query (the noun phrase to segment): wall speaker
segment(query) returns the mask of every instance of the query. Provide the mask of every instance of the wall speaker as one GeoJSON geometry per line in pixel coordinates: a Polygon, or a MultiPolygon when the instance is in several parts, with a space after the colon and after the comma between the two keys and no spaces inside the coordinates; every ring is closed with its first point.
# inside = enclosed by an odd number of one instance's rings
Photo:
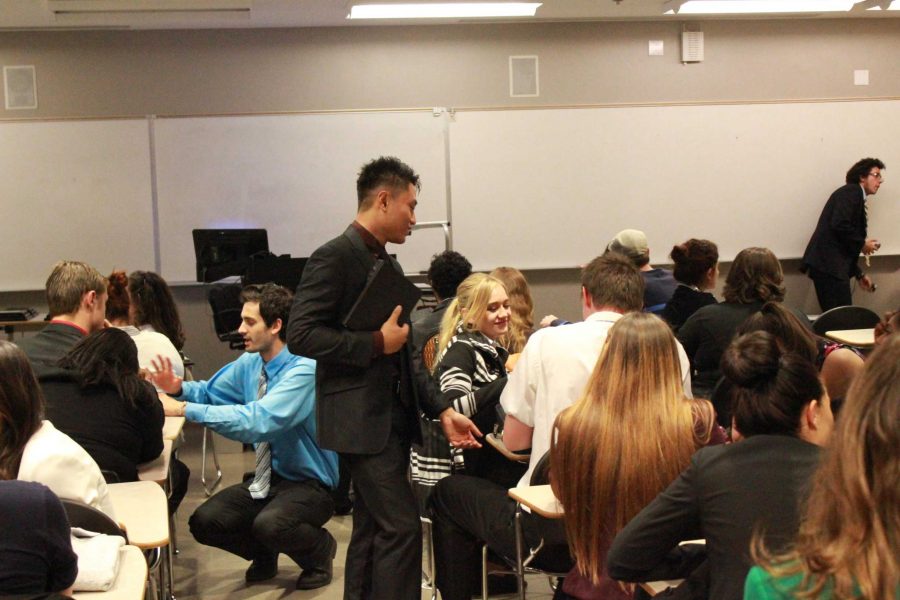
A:
{"type": "Polygon", "coordinates": [[[510,97],[534,97],[539,96],[539,81],[538,60],[538,56],[509,56],[510,97]]]}
{"type": "Polygon", "coordinates": [[[5,106],[6,110],[23,109],[37,109],[37,102],[34,66],[3,66],[5,98],[5,106]]]}

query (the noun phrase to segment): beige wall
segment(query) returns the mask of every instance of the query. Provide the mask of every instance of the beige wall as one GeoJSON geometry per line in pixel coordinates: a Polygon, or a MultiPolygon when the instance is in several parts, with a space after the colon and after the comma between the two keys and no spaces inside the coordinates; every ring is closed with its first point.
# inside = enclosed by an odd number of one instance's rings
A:
{"type": "MultiPolygon", "coordinates": [[[[900,19],[861,20],[701,22],[691,26],[705,32],[706,61],[686,66],[679,63],[681,24],[672,22],[593,23],[222,31],[50,32],[0,33],[0,65],[36,65],[39,107],[38,111],[6,111],[0,108],[0,118],[98,117],[445,106],[452,107],[795,99],[900,96],[900,19]],[[540,98],[508,98],[507,58],[515,54],[537,54],[540,58],[541,92],[540,98]],[[647,57],[647,42],[653,38],[665,41],[665,57],[647,57]],[[853,87],[853,69],[870,69],[871,86],[853,87]]],[[[188,286],[175,289],[188,332],[187,353],[198,362],[197,375],[204,378],[237,354],[215,338],[202,286],[188,286]]],[[[577,270],[530,271],[538,318],[547,313],[579,319],[577,270]]],[[[875,257],[871,271],[880,286],[876,295],[859,293],[854,300],[879,312],[900,306],[900,257],[875,257]]],[[[810,282],[798,272],[798,261],[785,261],[788,303],[810,313],[818,312],[810,282]]],[[[0,293],[0,306],[45,305],[40,292],[0,293]]],[[[889,178],[877,200],[892,201],[889,164],[889,178]]],[[[861,123],[860,127],[897,127],[892,123],[861,123]]],[[[636,185],[643,172],[652,173],[652,164],[636,170],[636,185]]],[[[703,174],[714,186],[728,182],[715,182],[715,174],[703,174]]]]}
{"type": "Polygon", "coordinates": [[[702,22],[691,25],[705,32],[706,61],[684,66],[679,61],[681,24],[672,22],[589,23],[271,30],[0,33],[0,65],[31,64],[36,65],[39,107],[38,111],[0,111],[0,117],[108,116],[159,114],[197,114],[438,106],[486,106],[791,99],[900,96],[900,19],[859,20],[702,22]],[[508,55],[536,54],[540,57],[541,97],[513,99],[508,97],[508,55]],[[869,68],[871,86],[852,86],[852,70],[869,68]],[[647,42],[653,38],[665,41],[665,57],[648,57],[647,42]]]}

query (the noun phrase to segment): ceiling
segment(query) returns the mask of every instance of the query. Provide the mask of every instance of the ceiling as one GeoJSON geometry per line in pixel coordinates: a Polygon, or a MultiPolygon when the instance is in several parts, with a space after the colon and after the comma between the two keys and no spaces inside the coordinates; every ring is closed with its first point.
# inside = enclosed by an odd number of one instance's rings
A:
{"type": "MultiPolygon", "coordinates": [[[[397,0],[3,0],[0,4],[0,30],[109,29],[175,29],[358,26],[412,24],[410,20],[386,20],[350,21],[345,18],[352,3],[397,2],[397,0]]],[[[441,23],[590,21],[613,20],[696,20],[710,17],[663,15],[674,5],[680,5],[683,0],[545,0],[534,18],[494,19],[415,20],[415,24],[441,23]]],[[[882,0],[863,0],[849,13],[809,13],[801,15],[780,15],[776,18],[900,18],[900,11],[868,11],[864,9],[875,5],[886,6],[889,2],[882,0]]]]}

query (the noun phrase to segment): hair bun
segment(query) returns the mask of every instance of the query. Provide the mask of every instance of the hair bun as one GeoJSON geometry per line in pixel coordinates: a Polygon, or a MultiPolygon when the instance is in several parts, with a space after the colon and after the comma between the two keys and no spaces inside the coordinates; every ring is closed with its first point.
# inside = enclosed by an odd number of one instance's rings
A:
{"type": "Polygon", "coordinates": [[[684,260],[688,258],[688,248],[686,244],[680,244],[674,246],[671,251],[670,256],[672,260],[676,262],[684,260]]]}
{"type": "Polygon", "coordinates": [[[733,384],[747,388],[754,388],[768,383],[776,378],[780,367],[780,361],[782,353],[774,335],[764,331],[756,331],[738,337],[733,340],[723,355],[720,366],[722,372],[733,384]]]}

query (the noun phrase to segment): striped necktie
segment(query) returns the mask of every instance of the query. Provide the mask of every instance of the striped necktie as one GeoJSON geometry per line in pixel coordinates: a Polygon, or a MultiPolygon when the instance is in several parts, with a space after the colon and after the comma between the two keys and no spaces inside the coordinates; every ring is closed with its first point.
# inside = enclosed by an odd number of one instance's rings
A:
{"type": "MultiPolygon", "coordinates": [[[[256,457],[255,474],[254,479],[249,488],[250,495],[254,499],[264,499],[268,496],[271,482],[271,452],[269,442],[260,442],[256,448],[256,457]]],[[[267,388],[267,374],[263,365],[258,381],[257,401],[265,395],[267,388]]]]}

